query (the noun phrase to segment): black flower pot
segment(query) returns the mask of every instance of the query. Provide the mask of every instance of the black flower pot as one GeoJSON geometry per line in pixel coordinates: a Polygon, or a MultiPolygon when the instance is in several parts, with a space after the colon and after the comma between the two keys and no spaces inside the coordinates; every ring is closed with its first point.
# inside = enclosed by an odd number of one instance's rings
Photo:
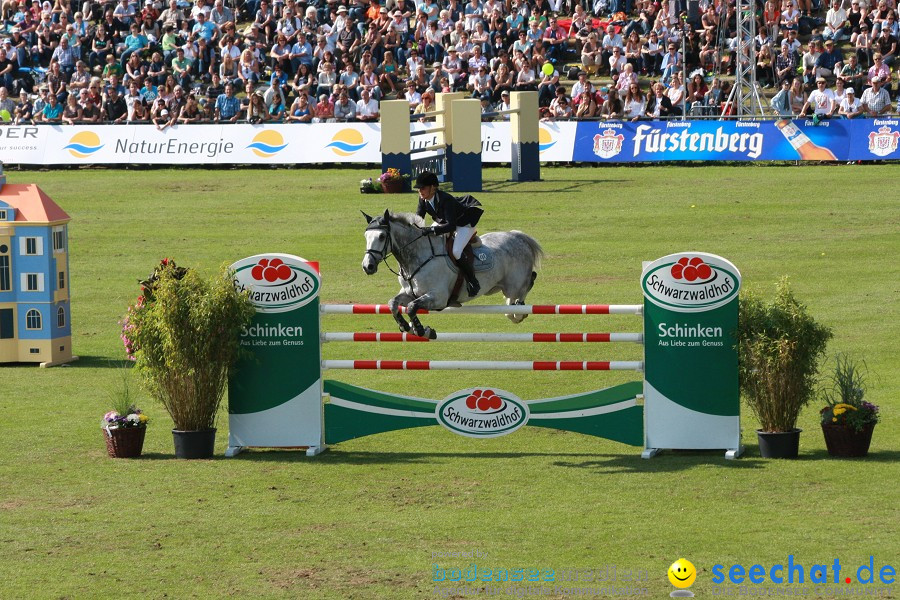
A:
{"type": "Polygon", "coordinates": [[[216,428],[207,430],[189,431],[172,430],[174,440],[175,452],[175,457],[185,459],[200,459],[211,458],[214,453],[214,449],[216,428]]]}
{"type": "Polygon", "coordinates": [[[757,430],[760,453],[763,458],[797,458],[799,449],[799,437],[802,429],[795,429],[788,432],[766,432],[761,430],[757,430]]]}

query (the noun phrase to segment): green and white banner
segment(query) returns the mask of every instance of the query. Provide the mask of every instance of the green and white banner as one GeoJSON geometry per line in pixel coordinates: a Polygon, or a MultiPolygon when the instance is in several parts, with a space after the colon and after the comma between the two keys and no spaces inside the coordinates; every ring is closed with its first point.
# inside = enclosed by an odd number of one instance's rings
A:
{"type": "Polygon", "coordinates": [[[738,297],[741,279],[738,269],[730,262],[719,256],[698,252],[685,252],[662,257],[646,266],[641,277],[644,306],[645,378],[645,457],[660,449],[727,449],[729,458],[740,454],[739,394],[737,372],[737,354],[733,335],[737,327],[738,297]]]}
{"type": "Polygon", "coordinates": [[[233,456],[245,447],[308,447],[308,454],[316,454],[324,448],[321,400],[319,297],[321,284],[317,265],[295,256],[283,254],[261,254],[238,261],[232,265],[235,287],[248,291],[257,311],[252,322],[241,334],[241,345],[248,353],[237,364],[229,383],[229,446],[226,456],[233,456]]]}

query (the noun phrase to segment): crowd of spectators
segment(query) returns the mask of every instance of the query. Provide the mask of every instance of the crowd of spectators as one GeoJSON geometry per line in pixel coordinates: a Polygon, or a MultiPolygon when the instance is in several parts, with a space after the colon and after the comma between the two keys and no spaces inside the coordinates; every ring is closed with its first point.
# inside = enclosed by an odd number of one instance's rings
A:
{"type": "MultiPolygon", "coordinates": [[[[0,121],[23,123],[153,123],[159,130],[181,122],[317,122],[378,120],[381,99],[407,99],[412,114],[428,113],[438,92],[461,91],[481,100],[485,117],[508,107],[510,91],[537,91],[542,119],[636,119],[729,114],[729,76],[738,61],[750,62],[748,54],[737,55],[735,3],[731,0],[701,0],[698,14],[689,19],[684,0],[589,0],[588,6],[569,0],[385,0],[252,0],[232,5],[233,0],[158,1],[104,0],[0,0],[0,121]]],[[[890,89],[900,27],[892,0],[836,0],[827,11],[808,0],[768,0],[757,11],[756,74],[763,87],[778,89],[771,102],[773,113],[786,117],[804,114],[814,118],[874,116],[892,111],[890,89]]]]}

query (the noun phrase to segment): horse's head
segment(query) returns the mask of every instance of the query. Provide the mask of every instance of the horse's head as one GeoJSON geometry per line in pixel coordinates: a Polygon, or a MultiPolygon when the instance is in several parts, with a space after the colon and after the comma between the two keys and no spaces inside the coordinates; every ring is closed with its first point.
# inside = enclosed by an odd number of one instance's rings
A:
{"type": "Polygon", "coordinates": [[[391,224],[389,211],[385,210],[384,215],[374,218],[363,212],[367,225],[365,232],[366,244],[366,249],[362,263],[362,268],[366,274],[371,275],[377,272],[378,265],[392,251],[391,242],[391,224]]]}

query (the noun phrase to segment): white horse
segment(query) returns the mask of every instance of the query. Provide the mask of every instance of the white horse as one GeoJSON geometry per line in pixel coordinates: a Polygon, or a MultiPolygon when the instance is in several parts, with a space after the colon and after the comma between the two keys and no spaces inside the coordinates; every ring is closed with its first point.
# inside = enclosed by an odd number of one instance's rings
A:
{"type": "MultiPolygon", "coordinates": [[[[415,313],[419,310],[440,311],[448,306],[457,280],[458,268],[451,263],[447,253],[446,236],[430,236],[423,233],[424,219],[410,213],[392,213],[386,210],[383,216],[374,218],[363,213],[368,224],[365,231],[366,249],[361,268],[369,275],[376,273],[380,262],[390,255],[395,257],[399,265],[400,292],[389,301],[390,310],[402,331],[434,339],[437,333],[429,327],[423,327],[415,313]],[[400,312],[401,305],[406,307],[410,322],[406,321],[400,312]]],[[[537,276],[536,270],[544,253],[538,242],[533,238],[519,231],[488,233],[480,237],[481,247],[489,251],[480,253],[477,244],[473,249],[476,255],[483,254],[492,260],[492,266],[486,270],[476,263],[475,270],[482,292],[470,297],[461,285],[456,299],[461,304],[483,294],[503,293],[508,305],[522,305],[537,276]]],[[[508,314],[508,318],[515,323],[521,322],[527,315],[508,314]]]]}

